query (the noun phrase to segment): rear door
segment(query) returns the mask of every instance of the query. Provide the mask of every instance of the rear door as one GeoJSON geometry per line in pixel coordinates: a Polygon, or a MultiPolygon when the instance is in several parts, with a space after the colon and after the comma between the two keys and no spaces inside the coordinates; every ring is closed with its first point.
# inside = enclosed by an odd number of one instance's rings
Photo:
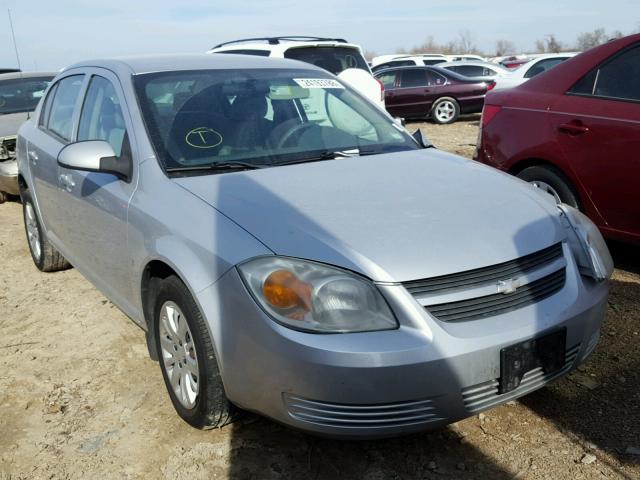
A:
{"type": "Polygon", "coordinates": [[[133,128],[120,84],[113,73],[100,69],[87,69],[88,83],[78,121],[76,141],[103,140],[111,145],[117,157],[129,157],[134,165],[132,179],[127,182],[110,173],[80,171],[60,167],[61,194],[64,198],[66,223],[69,227],[62,234],[77,263],[77,267],[110,298],[126,311],[131,311],[131,305],[136,299],[132,295],[130,272],[131,259],[127,257],[127,216],[129,201],[136,188],[138,171],[135,152],[135,142],[132,136],[133,128]]]}
{"type": "Polygon", "coordinates": [[[37,127],[33,129],[27,145],[27,155],[33,179],[33,187],[41,221],[49,239],[64,253],[64,246],[60,246],[60,232],[62,227],[64,206],[59,204],[59,187],[57,158],[61,149],[70,142],[78,114],[80,93],[84,79],[84,74],[70,73],[60,79],[50,88],[40,111],[37,127]]]}
{"type": "Polygon", "coordinates": [[[550,117],[556,132],[558,142],[567,161],[606,223],[611,233],[620,232],[640,235],[640,80],[640,44],[635,44],[607,60],[580,80],[553,106],[550,117]]]}

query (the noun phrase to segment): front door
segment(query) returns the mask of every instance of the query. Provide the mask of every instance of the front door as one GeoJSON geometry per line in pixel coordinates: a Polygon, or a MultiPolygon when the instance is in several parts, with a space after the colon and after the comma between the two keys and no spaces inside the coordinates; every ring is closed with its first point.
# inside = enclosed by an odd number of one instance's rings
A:
{"type": "Polygon", "coordinates": [[[64,243],[73,254],[77,262],[76,267],[121,308],[126,312],[134,312],[132,305],[138,300],[133,294],[130,261],[127,245],[127,215],[129,201],[135,190],[137,182],[137,165],[135,161],[134,140],[131,135],[132,129],[127,106],[117,77],[110,72],[99,69],[87,70],[89,79],[79,116],[76,141],[103,140],[109,143],[118,157],[128,156],[133,161],[133,175],[131,181],[125,181],[110,173],[80,171],[59,167],[60,191],[65,200],[66,228],[64,232],[64,243]]]}

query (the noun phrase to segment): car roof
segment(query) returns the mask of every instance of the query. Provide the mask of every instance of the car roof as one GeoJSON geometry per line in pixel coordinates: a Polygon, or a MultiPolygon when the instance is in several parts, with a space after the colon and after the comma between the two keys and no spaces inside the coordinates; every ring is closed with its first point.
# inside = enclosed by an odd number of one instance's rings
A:
{"type": "Polygon", "coordinates": [[[508,71],[503,67],[496,64],[484,61],[476,60],[470,61],[455,61],[445,62],[437,64],[437,67],[441,68],[445,68],[449,66],[480,66],[493,68],[497,70],[508,71]]]}
{"type": "Polygon", "coordinates": [[[104,68],[123,76],[158,72],[191,70],[224,69],[262,69],[275,68],[284,69],[288,68],[297,69],[315,70],[325,72],[325,70],[308,63],[295,60],[238,54],[214,55],[204,53],[202,54],[167,55],[156,55],[136,56],[90,60],[77,63],[64,68],[63,72],[73,69],[95,67],[104,68]]]}
{"type": "Polygon", "coordinates": [[[405,70],[421,69],[434,71],[446,77],[450,77],[457,80],[468,82],[475,77],[467,77],[459,74],[453,71],[441,68],[439,63],[438,65],[420,65],[400,66],[384,68],[375,72],[374,75],[375,76],[392,71],[405,70]]]}
{"type": "Polygon", "coordinates": [[[288,49],[293,48],[324,46],[331,46],[361,50],[359,45],[350,43],[342,39],[337,39],[321,38],[305,40],[294,40],[298,37],[277,37],[278,42],[270,42],[268,38],[252,39],[241,40],[223,43],[215,46],[208,50],[208,53],[224,52],[230,50],[261,50],[269,52],[274,51],[284,51],[288,49]]]}
{"type": "Polygon", "coordinates": [[[11,73],[0,74],[0,81],[6,80],[10,80],[23,78],[27,79],[28,78],[34,78],[49,77],[53,78],[58,73],[54,72],[17,72],[11,73]]]}

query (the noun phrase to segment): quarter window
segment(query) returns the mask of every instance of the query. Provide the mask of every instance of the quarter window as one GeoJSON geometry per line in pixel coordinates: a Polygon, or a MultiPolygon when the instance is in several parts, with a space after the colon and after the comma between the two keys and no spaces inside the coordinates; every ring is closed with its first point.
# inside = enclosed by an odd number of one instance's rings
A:
{"type": "Polygon", "coordinates": [[[39,121],[39,125],[45,128],[47,127],[48,122],[54,97],[58,86],[56,83],[50,90],[45,99],[43,106],[41,110],[41,115],[39,121]]]}
{"type": "Polygon", "coordinates": [[[66,77],[59,81],[52,102],[50,115],[47,122],[46,128],[59,137],[67,141],[71,141],[73,126],[73,115],[76,103],[78,99],[84,76],[85,75],[75,75],[66,77]]]}
{"type": "Polygon", "coordinates": [[[117,156],[121,155],[126,135],[125,123],[118,96],[112,83],[108,80],[99,76],[92,76],[81,113],[77,141],[90,140],[100,140],[107,141],[112,147],[117,156]]]}

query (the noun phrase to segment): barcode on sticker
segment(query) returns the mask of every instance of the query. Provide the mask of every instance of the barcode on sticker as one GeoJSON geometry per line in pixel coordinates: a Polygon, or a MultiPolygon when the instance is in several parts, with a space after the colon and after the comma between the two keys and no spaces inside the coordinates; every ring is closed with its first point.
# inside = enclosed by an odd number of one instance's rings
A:
{"type": "Polygon", "coordinates": [[[313,78],[294,78],[293,80],[301,87],[308,89],[313,88],[337,88],[344,89],[344,86],[339,82],[333,79],[313,78]]]}

